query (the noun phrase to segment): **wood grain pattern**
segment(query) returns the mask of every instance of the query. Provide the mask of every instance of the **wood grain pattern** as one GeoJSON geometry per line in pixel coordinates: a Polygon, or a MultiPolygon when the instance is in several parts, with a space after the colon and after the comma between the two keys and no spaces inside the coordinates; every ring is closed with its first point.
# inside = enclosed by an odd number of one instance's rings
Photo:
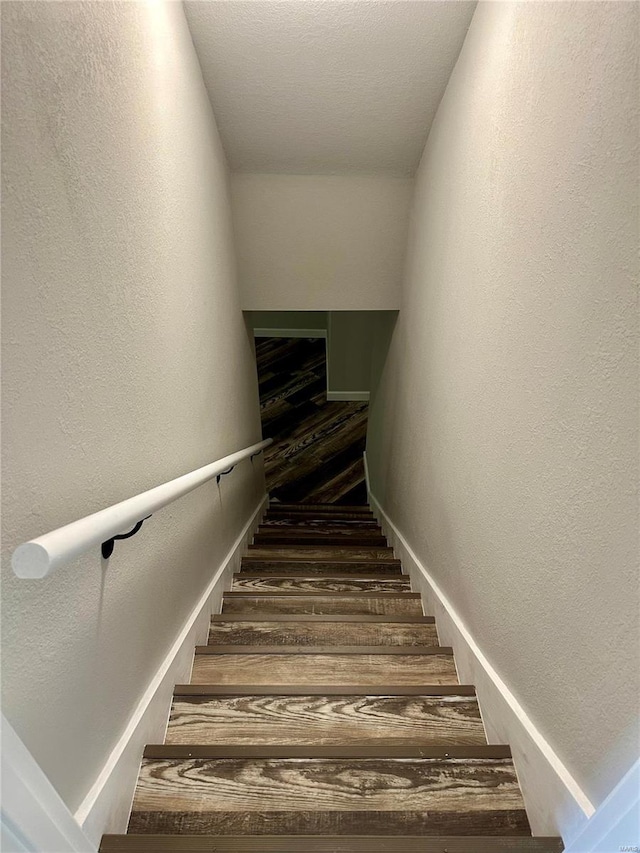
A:
{"type": "Polygon", "coordinates": [[[374,836],[310,836],[306,835],[290,836],[274,835],[268,836],[176,835],[145,834],[141,835],[104,835],[99,853],[302,853],[399,853],[562,853],[564,846],[561,838],[516,836],[413,836],[403,835],[401,841],[395,836],[382,835],[374,836]]]}
{"type": "Polygon", "coordinates": [[[377,597],[349,597],[336,594],[332,596],[320,596],[291,595],[271,596],[264,594],[253,597],[245,596],[232,597],[228,595],[224,596],[222,614],[235,613],[251,614],[266,613],[315,614],[392,615],[422,615],[422,605],[420,600],[415,598],[411,594],[395,593],[377,597]]]}
{"type": "Polygon", "coordinates": [[[316,502],[312,504],[275,502],[272,501],[268,507],[268,512],[293,512],[301,514],[305,514],[311,517],[319,513],[327,513],[342,518],[346,516],[355,514],[373,516],[373,512],[368,505],[349,505],[345,504],[337,505],[331,503],[325,504],[316,502]]]}
{"type": "Polygon", "coordinates": [[[268,745],[237,745],[231,746],[214,744],[186,745],[150,744],[145,747],[143,758],[163,760],[185,760],[189,759],[208,760],[232,759],[237,760],[327,760],[371,759],[382,760],[444,760],[451,761],[500,760],[512,758],[510,748],[504,745],[484,744],[462,746],[458,745],[382,745],[369,743],[353,745],[300,745],[296,746],[268,745]]]}
{"type": "Polygon", "coordinates": [[[288,646],[278,645],[209,644],[201,646],[196,646],[195,655],[262,655],[267,656],[271,655],[288,656],[297,654],[310,656],[323,655],[339,656],[350,655],[360,659],[362,655],[372,656],[380,655],[389,656],[408,656],[453,655],[452,647],[440,646],[410,645],[406,646],[376,645],[372,646],[358,645],[317,645],[302,647],[298,645],[288,646]]]}
{"type": "Polygon", "coordinates": [[[369,511],[323,511],[309,512],[302,511],[304,505],[299,505],[302,510],[288,510],[272,508],[267,511],[263,523],[268,524],[273,522],[284,521],[293,524],[308,524],[312,522],[323,523],[345,523],[362,524],[377,523],[375,516],[369,511]]]}
{"type": "Polygon", "coordinates": [[[400,561],[369,561],[349,560],[345,561],[327,560],[303,560],[289,561],[265,559],[259,559],[252,556],[243,556],[241,563],[241,572],[251,574],[269,574],[285,572],[291,574],[298,572],[302,575],[316,574],[331,575],[346,573],[369,576],[373,573],[380,575],[384,574],[393,577],[403,577],[400,561]]]}
{"type": "Polygon", "coordinates": [[[209,643],[257,645],[261,643],[272,645],[403,645],[438,645],[438,638],[435,624],[411,624],[378,622],[374,623],[314,622],[279,622],[250,621],[246,622],[215,622],[210,626],[209,643]]]}
{"type": "Polygon", "coordinates": [[[136,791],[129,830],[133,832],[212,832],[220,830],[251,834],[296,833],[378,833],[384,828],[386,834],[464,832],[526,833],[530,831],[511,759],[173,759],[144,759],[136,791]]]}
{"type": "Polygon", "coordinates": [[[362,547],[314,546],[288,546],[278,547],[249,545],[245,559],[280,561],[312,560],[341,562],[346,561],[396,562],[391,547],[362,547]]]}
{"type": "Polygon", "coordinates": [[[409,578],[385,579],[374,580],[362,578],[352,578],[341,580],[334,578],[317,578],[284,576],[276,577],[258,577],[240,574],[233,577],[231,591],[258,592],[262,593],[269,592],[277,593],[285,591],[308,592],[404,592],[411,592],[409,578]]]}
{"type": "Polygon", "coordinates": [[[373,685],[337,685],[333,684],[315,685],[274,685],[244,684],[231,687],[204,683],[206,684],[177,684],[174,692],[175,696],[240,696],[263,695],[297,696],[308,695],[321,696],[325,695],[338,696],[470,696],[476,696],[475,686],[471,685],[452,684],[446,685],[433,685],[425,684],[415,685],[379,684],[373,685]]]}
{"type": "Polygon", "coordinates": [[[365,445],[367,418],[367,404],[352,402],[329,402],[326,398],[326,361],[324,340],[267,338],[256,341],[256,353],[263,434],[274,439],[274,443],[264,453],[267,489],[277,500],[310,501],[317,492],[330,502],[349,502],[352,495],[362,505],[366,500],[362,454],[365,445]]]}
{"type": "Polygon", "coordinates": [[[338,744],[363,743],[390,744],[484,744],[486,740],[477,702],[474,698],[459,696],[442,697],[304,696],[295,697],[255,695],[200,699],[177,698],[173,702],[166,739],[171,744],[338,744]]]}
{"type": "Polygon", "coordinates": [[[258,547],[270,546],[277,547],[295,547],[299,546],[310,547],[321,546],[358,548],[365,547],[387,547],[387,541],[385,537],[379,534],[364,534],[351,533],[347,535],[340,533],[330,535],[321,533],[305,533],[295,532],[291,534],[286,532],[272,533],[258,533],[253,538],[253,546],[258,547]]]}
{"type": "Polygon", "coordinates": [[[336,654],[314,655],[301,653],[289,655],[233,655],[195,655],[191,681],[195,684],[201,683],[227,685],[256,684],[282,685],[344,684],[365,686],[388,683],[413,685],[432,684],[457,684],[457,676],[453,658],[448,655],[413,656],[369,655],[340,655],[336,654]]]}
{"type": "Polygon", "coordinates": [[[358,519],[340,518],[333,517],[325,519],[316,519],[297,514],[295,518],[283,514],[274,516],[267,514],[260,524],[258,532],[279,531],[294,529],[301,531],[315,531],[336,533],[363,532],[372,531],[382,533],[381,527],[374,518],[364,517],[358,519]]]}
{"type": "Polygon", "coordinates": [[[353,537],[363,537],[372,538],[384,536],[380,526],[371,522],[362,522],[358,524],[333,521],[307,523],[290,521],[286,524],[269,524],[264,522],[259,525],[257,533],[266,536],[298,536],[302,538],[310,536],[315,536],[327,538],[334,537],[342,538],[346,541],[353,537]]]}
{"type": "MultiPolygon", "coordinates": [[[[435,618],[430,616],[386,615],[374,615],[328,614],[324,615],[314,614],[260,614],[259,620],[267,622],[344,622],[379,623],[390,622],[409,624],[435,624],[435,618]]],[[[211,622],[239,622],[254,621],[256,617],[251,614],[220,614],[211,615],[211,622]]]]}

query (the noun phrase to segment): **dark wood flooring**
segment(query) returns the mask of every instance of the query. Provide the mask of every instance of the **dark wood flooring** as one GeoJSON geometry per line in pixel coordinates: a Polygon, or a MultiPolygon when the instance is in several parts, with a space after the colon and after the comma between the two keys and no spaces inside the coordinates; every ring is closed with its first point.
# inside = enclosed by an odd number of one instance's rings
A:
{"type": "Polygon", "coordinates": [[[366,504],[366,491],[362,455],[365,448],[368,407],[366,403],[327,401],[326,353],[324,339],[279,338],[261,338],[256,340],[256,348],[263,436],[274,439],[274,444],[265,451],[265,470],[268,490],[272,500],[290,503],[366,504]]]}

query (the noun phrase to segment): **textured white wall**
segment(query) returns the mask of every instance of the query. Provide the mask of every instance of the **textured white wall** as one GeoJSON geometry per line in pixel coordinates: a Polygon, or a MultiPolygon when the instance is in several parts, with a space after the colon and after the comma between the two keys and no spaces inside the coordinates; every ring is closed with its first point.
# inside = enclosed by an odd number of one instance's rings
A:
{"type": "Polygon", "coordinates": [[[240,172],[303,174],[383,173],[414,175],[430,125],[463,42],[475,5],[475,0],[415,2],[411,0],[322,0],[290,2],[255,0],[248,2],[187,2],[184,6],[232,170],[240,172]]]}
{"type": "Polygon", "coordinates": [[[382,381],[372,401],[368,455],[373,491],[452,602],[505,682],[588,795],[599,803],[633,761],[638,748],[637,705],[640,686],[638,550],[638,316],[637,312],[638,134],[638,5],[623,3],[522,3],[480,3],[433,125],[418,174],[402,305],[382,381]]]}
{"type": "Polygon", "coordinates": [[[20,542],[251,444],[260,438],[255,366],[236,291],[225,158],[180,3],[35,3],[2,3],[3,45],[3,563],[3,710],[72,810],[87,791],[198,598],[261,496],[261,467],[245,463],[219,485],[208,484],[152,517],[134,539],[120,543],[104,572],[97,552],[87,555],[42,581],[17,580],[11,573],[8,555],[20,542]]]}
{"type": "Polygon", "coordinates": [[[242,307],[246,310],[392,310],[398,308],[410,202],[413,185],[412,179],[383,176],[316,176],[261,174],[232,174],[232,203],[242,307]]]}

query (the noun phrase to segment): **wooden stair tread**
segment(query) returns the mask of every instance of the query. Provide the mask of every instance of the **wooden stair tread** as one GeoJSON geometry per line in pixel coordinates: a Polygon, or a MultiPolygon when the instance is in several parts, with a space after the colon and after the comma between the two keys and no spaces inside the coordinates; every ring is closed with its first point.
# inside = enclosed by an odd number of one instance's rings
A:
{"type": "Polygon", "coordinates": [[[174,691],[174,696],[225,696],[229,697],[261,695],[283,696],[392,696],[477,696],[474,685],[452,684],[379,685],[329,684],[308,685],[270,684],[237,684],[230,687],[205,682],[200,684],[177,684],[174,691]]]}
{"type": "Polygon", "coordinates": [[[501,744],[489,744],[485,743],[473,745],[448,745],[444,744],[391,746],[374,744],[345,746],[332,745],[270,746],[259,744],[222,746],[218,744],[150,744],[144,748],[143,758],[153,760],[225,760],[296,761],[301,760],[343,762],[347,760],[392,762],[405,761],[436,761],[445,766],[449,763],[454,766],[460,762],[493,761],[512,762],[510,746],[501,744]]]}
{"type": "Polygon", "coordinates": [[[366,579],[350,576],[346,579],[316,577],[276,576],[271,577],[261,576],[245,576],[241,574],[233,576],[231,591],[263,592],[280,593],[288,590],[302,592],[322,592],[326,593],[339,592],[411,592],[410,580],[406,578],[390,578],[366,579]]]}
{"type": "Polygon", "coordinates": [[[367,686],[384,685],[387,681],[396,684],[457,684],[457,675],[453,657],[449,654],[418,655],[414,654],[401,655],[365,654],[359,650],[358,654],[337,654],[333,652],[325,654],[298,653],[294,654],[195,654],[191,681],[195,684],[199,683],[227,685],[242,684],[269,684],[308,685],[329,683],[367,686]]]}
{"type": "Polygon", "coordinates": [[[338,504],[316,503],[300,503],[294,504],[280,503],[280,501],[275,501],[269,504],[269,509],[291,509],[297,512],[306,511],[316,512],[318,510],[330,510],[340,514],[347,512],[371,512],[371,509],[365,504],[338,504]]]}
{"type": "Polygon", "coordinates": [[[373,574],[399,578],[408,576],[402,574],[400,560],[374,561],[346,560],[299,560],[259,559],[252,556],[248,557],[244,555],[241,562],[241,574],[264,574],[269,575],[286,573],[293,576],[296,572],[302,575],[314,574],[334,576],[338,574],[360,575],[369,577],[373,574]]]}
{"type": "Polygon", "coordinates": [[[277,518],[282,517],[298,519],[298,518],[321,519],[354,520],[366,520],[377,521],[374,515],[369,509],[363,508],[356,508],[341,510],[337,510],[334,508],[324,507],[293,508],[274,506],[269,507],[264,515],[268,518],[277,518]]]}
{"type": "Polygon", "coordinates": [[[393,551],[391,547],[337,546],[309,546],[305,545],[276,547],[272,546],[257,546],[249,545],[244,560],[263,559],[274,561],[311,561],[309,560],[344,562],[355,561],[359,562],[366,561],[399,563],[393,555],[393,551]]]}
{"type": "Polygon", "coordinates": [[[263,655],[299,655],[303,657],[307,655],[386,655],[390,656],[415,655],[454,655],[451,647],[435,645],[405,645],[401,646],[381,645],[366,646],[362,645],[312,645],[308,646],[292,645],[288,646],[263,644],[253,645],[231,644],[217,645],[210,644],[201,646],[196,646],[195,655],[224,655],[228,654],[263,655]]]}
{"type": "Polygon", "coordinates": [[[331,621],[327,619],[319,622],[299,620],[293,621],[268,621],[254,620],[232,621],[212,621],[209,634],[209,643],[245,644],[249,645],[268,644],[308,646],[327,645],[361,645],[400,646],[416,644],[438,646],[438,635],[434,624],[393,622],[353,622],[331,621]]]}
{"type": "Polygon", "coordinates": [[[318,591],[283,590],[276,593],[265,593],[253,591],[237,590],[231,590],[224,593],[224,598],[234,600],[248,599],[277,598],[285,597],[294,598],[325,598],[331,600],[345,599],[350,600],[392,598],[402,601],[421,600],[421,595],[410,590],[393,590],[386,592],[365,590],[338,592],[332,590],[328,592],[323,590],[318,591]]]}
{"type": "Polygon", "coordinates": [[[301,524],[290,523],[286,524],[260,524],[254,535],[269,536],[299,536],[303,539],[308,536],[322,536],[326,537],[337,536],[348,540],[353,536],[362,536],[374,539],[378,536],[384,536],[382,529],[379,524],[369,522],[357,524],[340,524],[330,521],[314,521],[301,524]]]}
{"type": "Polygon", "coordinates": [[[349,614],[297,614],[286,613],[260,614],[258,618],[254,613],[214,614],[211,618],[211,623],[224,622],[246,622],[250,621],[279,622],[311,623],[316,622],[388,623],[421,624],[435,624],[435,618],[431,616],[404,614],[399,615],[391,614],[378,615],[374,614],[357,615],[349,614]]]}
{"type": "Polygon", "coordinates": [[[340,747],[341,757],[304,758],[306,754],[330,756],[338,750],[334,747],[289,747],[295,757],[278,757],[282,750],[272,747],[232,747],[160,746],[146,749],[129,824],[130,832],[161,832],[178,825],[180,832],[240,831],[249,834],[296,833],[342,834],[351,832],[378,834],[384,826],[387,833],[440,834],[444,831],[476,829],[493,834],[531,834],[512,761],[505,747],[474,746],[442,748],[422,747],[418,758],[415,747],[340,747]],[[402,757],[381,757],[381,749],[402,757]]]}
{"type": "MultiPolygon", "coordinates": [[[[140,834],[136,835],[104,835],[100,849],[100,853],[214,853],[329,853],[399,853],[399,836],[273,836],[170,835],[140,834]]],[[[517,836],[412,836],[402,835],[400,853],[562,853],[564,847],[561,838],[517,836]]]]}
{"type": "Polygon", "coordinates": [[[332,534],[331,536],[319,534],[310,534],[306,535],[281,533],[277,534],[256,533],[251,547],[312,547],[321,546],[341,548],[388,547],[386,538],[382,535],[332,534]]]}
{"type": "Polygon", "coordinates": [[[410,583],[409,575],[402,575],[390,574],[386,570],[381,572],[375,571],[362,574],[345,571],[346,566],[341,566],[339,571],[319,572],[311,572],[307,574],[296,567],[264,572],[252,572],[248,570],[233,573],[232,578],[233,582],[237,581],[264,580],[264,578],[303,581],[308,580],[315,581],[352,581],[363,584],[367,581],[390,581],[394,583],[404,582],[410,583]]]}
{"type": "Polygon", "coordinates": [[[345,531],[356,530],[367,530],[382,531],[380,524],[373,518],[327,518],[323,519],[307,518],[300,516],[294,518],[280,517],[271,517],[267,515],[260,523],[258,530],[285,530],[292,527],[302,530],[328,529],[345,531]]]}
{"type": "Polygon", "coordinates": [[[215,743],[220,745],[243,744],[280,745],[322,745],[383,744],[388,746],[418,744],[486,744],[486,739],[476,697],[458,696],[382,697],[368,696],[311,696],[297,697],[252,695],[227,697],[176,697],[172,706],[165,743],[170,744],[196,744],[215,743]]]}
{"type": "Polygon", "coordinates": [[[306,614],[399,615],[403,614],[419,616],[423,615],[421,600],[412,594],[399,593],[367,596],[359,594],[307,595],[286,595],[233,593],[225,595],[223,600],[222,615],[233,613],[255,614],[260,613],[275,613],[306,614]]]}

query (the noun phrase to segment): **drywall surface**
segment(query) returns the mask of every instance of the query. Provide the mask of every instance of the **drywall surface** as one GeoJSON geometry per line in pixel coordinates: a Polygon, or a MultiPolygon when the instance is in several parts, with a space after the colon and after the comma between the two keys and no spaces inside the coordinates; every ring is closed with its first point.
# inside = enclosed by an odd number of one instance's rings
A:
{"type": "Polygon", "coordinates": [[[337,2],[278,2],[259,0],[248,2],[196,2],[186,2],[186,12],[229,160],[233,171],[308,174],[348,172],[414,174],[430,125],[465,36],[476,2],[393,0],[341,0],[337,2]]]}
{"type": "Polygon", "coordinates": [[[373,493],[450,600],[492,664],[586,794],[597,805],[634,761],[638,751],[637,703],[640,684],[638,549],[638,260],[638,5],[623,3],[480,3],[433,125],[418,172],[402,304],[380,384],[372,396],[367,454],[373,493]]]}
{"type": "Polygon", "coordinates": [[[269,329],[281,331],[314,329],[326,333],[328,321],[328,313],[323,311],[248,311],[245,315],[252,330],[261,329],[269,329]]]}
{"type": "Polygon", "coordinates": [[[377,312],[330,312],[328,338],[328,390],[341,392],[358,391],[365,392],[370,390],[370,381],[372,350],[372,334],[373,318],[377,316],[377,312]]]}
{"type": "Polygon", "coordinates": [[[40,581],[17,580],[10,569],[10,551],[21,542],[258,441],[260,430],[255,362],[236,291],[226,164],[181,3],[2,3],[3,117],[3,483],[2,668],[4,713],[73,811],[91,786],[165,655],[263,493],[261,461],[245,462],[216,486],[215,480],[154,515],[133,539],[118,543],[107,565],[95,551],[40,581]]]}
{"type": "Polygon", "coordinates": [[[393,310],[398,308],[410,202],[413,184],[412,179],[383,176],[317,176],[262,174],[232,174],[232,204],[243,310],[291,311],[312,310],[393,310]]]}

